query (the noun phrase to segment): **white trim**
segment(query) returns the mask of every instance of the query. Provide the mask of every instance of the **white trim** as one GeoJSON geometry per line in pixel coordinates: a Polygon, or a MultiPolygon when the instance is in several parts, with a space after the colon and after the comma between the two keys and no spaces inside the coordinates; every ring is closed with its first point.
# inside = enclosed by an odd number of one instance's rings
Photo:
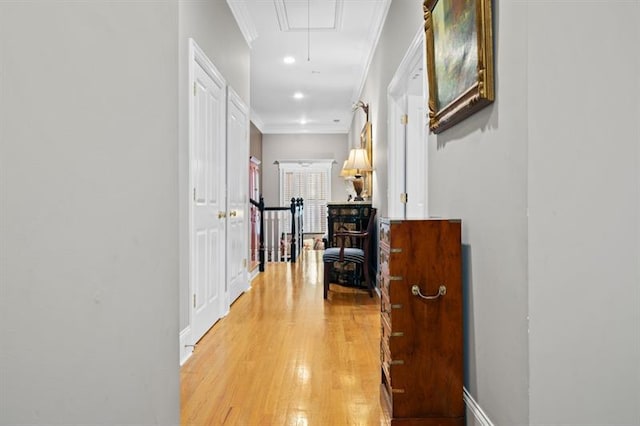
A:
{"type": "Polygon", "coordinates": [[[194,349],[192,339],[192,335],[191,328],[192,327],[188,326],[179,333],[180,357],[180,366],[183,366],[186,361],[191,357],[194,349]]]}
{"type": "Polygon", "coordinates": [[[254,122],[259,129],[264,134],[344,134],[348,134],[349,130],[349,125],[344,123],[340,124],[326,123],[307,123],[303,125],[298,123],[290,124],[263,124],[259,126],[254,122]]]}
{"type": "Polygon", "coordinates": [[[227,0],[228,5],[248,46],[251,48],[252,42],[258,37],[258,33],[247,6],[246,1],[241,1],[227,0]]]}
{"type": "Polygon", "coordinates": [[[227,85],[226,80],[210,60],[202,49],[198,45],[193,38],[189,38],[189,77],[190,83],[189,90],[190,92],[195,81],[194,72],[195,72],[194,63],[198,63],[211,78],[225,86],[227,85]]]}
{"type": "Polygon", "coordinates": [[[298,176],[295,181],[302,184],[302,194],[293,193],[288,196],[301,196],[304,200],[304,229],[306,232],[317,233],[326,232],[326,204],[332,200],[331,188],[332,172],[332,167],[335,162],[334,159],[294,159],[290,160],[276,160],[279,175],[278,182],[280,206],[289,206],[290,200],[285,198],[285,177],[287,173],[293,172],[298,176]],[[316,174],[321,174],[325,183],[323,186],[325,198],[307,198],[309,187],[309,177],[311,173],[316,174]]]}
{"type": "Polygon", "coordinates": [[[393,77],[387,88],[388,93],[396,97],[402,93],[398,93],[400,86],[412,70],[417,58],[424,55],[423,50],[425,39],[425,33],[424,28],[421,24],[416,34],[408,47],[406,52],[393,77]]]}
{"type": "Polygon", "coordinates": [[[279,26],[281,31],[286,32],[297,32],[308,31],[310,30],[316,32],[335,32],[342,29],[343,0],[335,0],[334,17],[334,27],[312,27],[308,28],[305,26],[304,28],[298,27],[292,27],[289,23],[288,13],[286,9],[285,0],[273,0],[279,26]]]}
{"type": "Polygon", "coordinates": [[[371,49],[368,53],[365,63],[366,64],[363,68],[360,77],[360,83],[353,93],[352,103],[356,103],[361,97],[366,81],[374,54],[376,50],[391,3],[391,0],[382,0],[381,9],[381,13],[377,16],[377,20],[372,23],[369,37],[371,49]]]}
{"type": "MultiPolygon", "coordinates": [[[[388,178],[387,187],[387,197],[389,201],[388,212],[390,218],[406,218],[406,206],[400,203],[400,194],[405,190],[404,173],[406,173],[406,162],[405,141],[407,137],[407,128],[399,122],[404,113],[410,115],[409,107],[407,82],[414,70],[418,60],[422,59],[424,70],[424,52],[425,40],[424,29],[421,24],[418,29],[390,82],[387,88],[387,138],[389,142],[387,148],[387,174],[388,178]]],[[[426,107],[420,125],[424,131],[422,138],[425,144],[427,139],[426,130],[426,107]]],[[[428,217],[428,201],[427,193],[428,187],[425,187],[423,217],[428,217]]],[[[428,174],[428,163],[425,152],[422,180],[426,182],[428,174]]],[[[427,82],[423,80],[423,97],[422,104],[427,105],[424,90],[427,82]]]]}
{"type": "MultiPolygon", "coordinates": [[[[249,271],[249,282],[251,283],[259,274],[259,267],[257,266],[251,271],[249,271]]],[[[249,288],[250,291],[251,287],[251,285],[249,288]]]]}
{"type": "Polygon", "coordinates": [[[480,425],[485,426],[494,426],[493,422],[489,418],[480,406],[471,395],[467,389],[463,387],[463,399],[467,407],[471,412],[480,425]]]}
{"type": "MultiPolygon", "coordinates": [[[[189,75],[188,96],[188,164],[187,168],[188,172],[188,186],[185,192],[186,196],[184,200],[188,205],[188,270],[188,295],[187,304],[189,308],[189,313],[188,326],[190,339],[188,344],[194,344],[191,328],[193,324],[194,312],[194,308],[192,303],[190,303],[191,297],[194,293],[193,274],[192,270],[193,248],[193,242],[192,238],[193,230],[193,204],[191,201],[191,188],[194,188],[192,164],[195,129],[195,97],[192,95],[195,82],[196,65],[200,66],[213,80],[217,84],[226,88],[227,82],[205,53],[199,46],[193,38],[188,38],[188,71],[189,75]]],[[[226,112],[227,103],[226,98],[227,94],[226,89],[224,93],[225,99],[223,103],[225,109],[224,113],[225,119],[225,144],[226,142],[226,112]]],[[[229,312],[228,293],[225,296],[225,309],[229,312]]],[[[181,354],[184,346],[181,342],[180,347],[181,354]]],[[[221,317],[226,316],[225,312],[221,317]]]]}
{"type": "Polygon", "coordinates": [[[308,167],[312,165],[320,165],[330,167],[337,162],[333,159],[284,159],[282,160],[275,160],[273,164],[279,165],[280,168],[293,169],[297,169],[300,167],[308,167]]]}
{"type": "MultiPolygon", "coordinates": [[[[227,97],[228,101],[232,103],[246,115],[249,121],[249,116],[250,112],[249,108],[244,101],[231,86],[227,86],[227,97]]],[[[246,130],[249,131],[249,129],[246,130]]]]}
{"type": "Polygon", "coordinates": [[[401,179],[400,172],[404,177],[404,126],[399,122],[403,111],[399,104],[402,99],[396,99],[388,92],[387,99],[387,112],[388,118],[387,139],[389,142],[387,148],[387,188],[388,214],[391,219],[404,218],[404,205],[399,204],[400,193],[404,191],[403,179],[401,179]]]}
{"type": "Polygon", "coordinates": [[[253,108],[251,108],[250,113],[250,120],[254,125],[261,133],[265,133],[263,130],[265,126],[263,121],[253,108]]]}
{"type": "MultiPolygon", "coordinates": [[[[245,230],[242,243],[245,252],[242,282],[242,291],[238,294],[233,296],[233,300],[231,300],[232,295],[229,287],[230,277],[226,276],[227,286],[225,298],[229,307],[239,296],[250,288],[248,268],[249,242],[249,232],[250,228],[249,217],[249,193],[248,195],[249,165],[250,159],[248,159],[250,139],[250,109],[243,100],[231,86],[227,86],[227,100],[228,104],[232,104],[245,115],[247,121],[245,130],[246,134],[246,138],[243,157],[244,159],[241,165],[236,164],[230,165],[228,155],[229,150],[227,145],[227,184],[238,175],[237,170],[245,170],[247,180],[245,184],[246,196],[243,202],[242,209],[242,215],[245,219],[245,230]]],[[[227,231],[226,230],[227,246],[227,252],[230,253],[229,240],[229,221],[226,221],[227,231]]],[[[227,134],[225,143],[229,145],[229,126],[227,123],[227,134]]],[[[229,194],[227,189],[226,194],[226,203],[229,207],[229,194]]],[[[229,118],[229,108],[227,104],[227,121],[229,118]]],[[[227,267],[227,275],[229,274],[227,267]]]]}

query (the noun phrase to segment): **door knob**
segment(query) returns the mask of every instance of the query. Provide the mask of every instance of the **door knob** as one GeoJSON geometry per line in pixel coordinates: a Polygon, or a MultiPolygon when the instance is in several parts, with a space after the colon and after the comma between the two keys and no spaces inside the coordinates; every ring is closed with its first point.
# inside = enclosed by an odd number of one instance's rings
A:
{"type": "Polygon", "coordinates": [[[238,213],[234,210],[232,210],[231,212],[230,210],[229,216],[231,216],[235,217],[237,214],[238,213]]]}
{"type": "Polygon", "coordinates": [[[219,211],[218,213],[218,217],[219,219],[222,218],[226,217],[226,213],[222,211],[219,211]]]}

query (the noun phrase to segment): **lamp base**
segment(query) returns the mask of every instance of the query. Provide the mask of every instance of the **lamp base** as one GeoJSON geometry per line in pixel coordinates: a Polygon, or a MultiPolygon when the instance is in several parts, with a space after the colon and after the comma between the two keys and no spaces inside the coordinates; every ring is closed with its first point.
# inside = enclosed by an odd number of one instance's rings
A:
{"type": "Polygon", "coordinates": [[[364,199],[361,195],[361,194],[363,190],[363,180],[361,176],[357,175],[356,175],[353,181],[354,191],[355,189],[356,195],[353,201],[364,201],[364,199]]]}

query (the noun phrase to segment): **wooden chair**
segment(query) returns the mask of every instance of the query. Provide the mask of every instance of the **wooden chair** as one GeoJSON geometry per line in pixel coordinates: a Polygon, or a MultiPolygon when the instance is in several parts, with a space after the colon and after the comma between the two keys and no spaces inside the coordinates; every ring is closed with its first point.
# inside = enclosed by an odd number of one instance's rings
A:
{"type": "Polygon", "coordinates": [[[376,209],[372,208],[367,228],[365,231],[350,231],[346,230],[334,233],[339,247],[326,248],[323,255],[324,269],[324,299],[327,299],[331,277],[331,269],[334,262],[346,262],[355,264],[363,270],[366,284],[370,297],[373,297],[373,289],[374,285],[371,279],[369,268],[370,268],[370,237],[375,231],[376,219],[376,209]],[[345,241],[348,237],[351,242],[358,242],[357,247],[345,247],[345,241]]]}

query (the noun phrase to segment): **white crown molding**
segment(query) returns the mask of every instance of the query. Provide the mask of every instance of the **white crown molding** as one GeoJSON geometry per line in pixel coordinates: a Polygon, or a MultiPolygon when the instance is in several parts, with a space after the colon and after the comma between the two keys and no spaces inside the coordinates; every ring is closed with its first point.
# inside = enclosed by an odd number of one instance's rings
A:
{"type": "Polygon", "coordinates": [[[260,129],[261,133],[266,134],[347,134],[350,130],[343,125],[327,125],[306,123],[305,125],[295,124],[288,125],[284,124],[264,125],[260,129]]]}
{"type": "Polygon", "coordinates": [[[391,3],[391,0],[382,0],[380,6],[380,12],[376,17],[376,21],[371,25],[371,29],[368,40],[370,40],[371,49],[369,52],[360,76],[360,82],[357,88],[354,90],[353,95],[352,103],[354,103],[361,99],[362,92],[368,75],[372,60],[376,50],[383,28],[391,3]]]}
{"type": "Polygon", "coordinates": [[[480,406],[471,395],[467,389],[463,387],[463,399],[467,407],[472,413],[480,425],[485,426],[495,426],[480,406]]]}
{"type": "Polygon", "coordinates": [[[265,127],[264,122],[260,117],[255,111],[252,107],[250,113],[250,120],[254,125],[261,133],[265,133],[264,130],[265,127]]]}
{"type": "Polygon", "coordinates": [[[237,23],[239,28],[249,47],[251,47],[252,43],[258,36],[257,30],[249,12],[246,1],[231,0],[227,0],[227,3],[237,23]]]}

